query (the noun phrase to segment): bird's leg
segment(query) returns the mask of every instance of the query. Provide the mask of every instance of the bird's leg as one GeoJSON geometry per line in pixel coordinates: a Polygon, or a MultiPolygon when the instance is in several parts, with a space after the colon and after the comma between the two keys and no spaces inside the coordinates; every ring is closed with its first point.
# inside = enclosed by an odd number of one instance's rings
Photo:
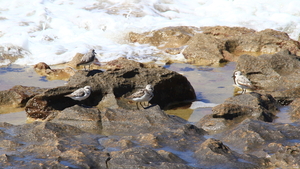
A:
{"type": "Polygon", "coordinates": [[[137,101],[136,104],[137,108],[139,111],[138,103],[137,101]]]}
{"type": "Polygon", "coordinates": [[[242,89],[242,93],[243,95],[246,91],[246,89],[242,89]]]}
{"type": "Polygon", "coordinates": [[[142,104],[142,102],[140,102],[140,104],[145,110],[145,108],[142,104]]]}

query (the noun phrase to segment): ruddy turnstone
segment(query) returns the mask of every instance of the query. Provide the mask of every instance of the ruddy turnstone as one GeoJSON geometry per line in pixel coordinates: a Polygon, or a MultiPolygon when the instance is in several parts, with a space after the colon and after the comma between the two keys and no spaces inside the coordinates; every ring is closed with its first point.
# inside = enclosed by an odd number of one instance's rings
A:
{"type": "Polygon", "coordinates": [[[140,104],[145,110],[145,107],[143,107],[142,102],[146,102],[150,103],[149,102],[153,97],[154,96],[153,92],[154,90],[151,84],[148,84],[145,89],[141,89],[137,91],[131,95],[125,98],[132,100],[136,102],[137,109],[139,109],[138,104],[139,102],[140,104]]]}
{"type": "Polygon", "coordinates": [[[89,71],[90,69],[90,65],[94,62],[95,58],[95,54],[96,54],[94,49],[90,49],[88,53],[87,53],[82,57],[80,61],[76,66],[78,66],[83,65],[85,70],[86,70],[86,67],[84,66],[89,65],[89,71]]]}
{"type": "Polygon", "coordinates": [[[71,93],[72,94],[65,95],[65,97],[69,97],[73,99],[74,100],[76,100],[81,101],[86,99],[90,96],[91,92],[91,87],[89,86],[85,86],[84,88],[80,88],[71,93]]]}
{"type": "Polygon", "coordinates": [[[242,75],[241,71],[235,71],[232,77],[233,77],[234,82],[236,86],[242,89],[242,94],[246,93],[246,89],[250,89],[254,87],[253,86],[250,80],[243,75],[242,75]]]}

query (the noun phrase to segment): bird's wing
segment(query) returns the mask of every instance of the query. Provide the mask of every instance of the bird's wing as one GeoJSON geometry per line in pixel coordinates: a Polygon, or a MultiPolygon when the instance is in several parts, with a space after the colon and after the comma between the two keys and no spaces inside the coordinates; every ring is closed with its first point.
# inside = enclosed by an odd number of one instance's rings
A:
{"type": "Polygon", "coordinates": [[[82,89],[79,89],[73,92],[71,95],[78,97],[81,97],[85,95],[85,90],[81,88],[82,89]]]}
{"type": "Polygon", "coordinates": [[[94,54],[89,52],[90,53],[87,53],[82,57],[80,61],[77,65],[83,64],[88,62],[92,62],[95,58],[95,55],[94,54]]]}
{"type": "Polygon", "coordinates": [[[142,97],[145,93],[145,89],[142,89],[138,91],[127,97],[127,98],[131,99],[129,98],[133,98],[142,97]]]}
{"type": "Polygon", "coordinates": [[[236,78],[238,84],[246,86],[252,87],[252,84],[250,80],[244,76],[238,76],[240,77],[236,78]]]}

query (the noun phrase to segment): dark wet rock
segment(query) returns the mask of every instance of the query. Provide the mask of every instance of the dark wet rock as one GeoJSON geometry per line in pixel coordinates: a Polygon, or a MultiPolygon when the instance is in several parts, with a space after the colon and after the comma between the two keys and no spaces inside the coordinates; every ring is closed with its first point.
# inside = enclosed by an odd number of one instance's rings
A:
{"type": "Polygon", "coordinates": [[[129,111],[125,109],[110,109],[102,110],[101,117],[103,132],[107,133],[122,134],[131,133],[137,133],[135,134],[141,133],[159,131],[163,128],[177,128],[182,125],[186,123],[186,121],[182,119],[174,117],[171,117],[159,108],[159,106],[155,106],[144,110],[129,111]]]}
{"type": "Polygon", "coordinates": [[[66,124],[77,127],[83,130],[92,131],[100,131],[102,127],[101,122],[101,118],[100,111],[96,108],[87,108],[76,105],[65,109],[64,110],[59,112],[55,115],[54,119],[51,120],[51,122],[66,124]]]}
{"type": "Polygon", "coordinates": [[[36,87],[30,87],[18,85],[8,90],[2,91],[0,91],[0,105],[9,105],[15,107],[24,107],[27,101],[31,98],[38,94],[39,94],[46,90],[36,87]]]}
{"type": "Polygon", "coordinates": [[[3,152],[9,152],[9,153],[0,155],[0,161],[1,159],[0,167],[14,166],[16,168],[54,168],[52,167],[65,168],[69,167],[76,168],[106,168],[106,161],[108,157],[107,153],[100,151],[97,147],[97,138],[101,137],[101,135],[96,136],[86,133],[75,127],[63,124],[59,124],[48,122],[34,122],[36,123],[26,124],[18,126],[12,126],[6,129],[4,129],[7,134],[6,138],[0,138],[1,150],[3,152]]]}
{"type": "Polygon", "coordinates": [[[252,152],[259,151],[261,146],[271,142],[282,142],[286,140],[291,140],[300,139],[300,131],[298,127],[289,124],[269,123],[261,121],[251,119],[247,119],[237,126],[230,130],[221,133],[219,138],[227,144],[235,147],[241,149],[246,152],[252,152]]]}
{"type": "Polygon", "coordinates": [[[261,159],[254,156],[247,155],[243,155],[239,154],[234,151],[232,151],[229,147],[225,145],[219,140],[214,139],[210,138],[200,145],[194,155],[200,164],[210,168],[232,168],[230,169],[237,168],[235,169],[242,168],[260,168],[264,166],[267,166],[268,164],[267,160],[261,159]]]}
{"type": "MultiPolygon", "coordinates": [[[[136,109],[135,104],[128,104],[128,100],[123,98],[135,92],[135,90],[143,88],[148,84],[152,84],[154,87],[154,96],[150,102],[150,103],[159,105],[163,109],[178,103],[193,101],[196,98],[194,89],[185,77],[173,71],[171,71],[161,67],[148,68],[140,67],[127,67],[129,68],[111,71],[105,71],[95,70],[87,72],[83,71],[78,71],[75,75],[71,77],[68,83],[68,86],[64,86],[50,89],[41,94],[36,96],[28,101],[25,109],[29,117],[45,119],[48,115],[72,106],[76,104],[82,104],[88,106],[97,106],[102,99],[108,95],[110,96],[103,100],[115,100],[111,97],[119,98],[116,100],[118,105],[109,105],[113,107],[121,106],[127,109],[136,109]],[[90,97],[85,100],[80,102],[65,97],[63,96],[81,87],[87,86],[87,85],[91,86],[92,90],[90,97]]],[[[102,103],[102,107],[106,107],[102,103]]]]}
{"type": "Polygon", "coordinates": [[[158,152],[149,148],[143,147],[135,147],[137,148],[133,148],[121,151],[114,152],[110,153],[111,157],[111,158],[108,162],[108,167],[111,168],[171,168],[181,168],[179,169],[183,168],[187,169],[194,168],[184,164],[184,161],[179,158],[175,155],[169,152],[163,151],[158,151],[158,152]]]}
{"type": "Polygon", "coordinates": [[[196,123],[196,126],[201,127],[205,130],[212,132],[219,130],[223,130],[230,126],[237,124],[247,118],[256,119],[269,122],[272,122],[278,110],[276,100],[270,95],[262,95],[258,93],[253,92],[244,94],[231,97],[227,99],[221,104],[216,106],[212,108],[213,113],[204,117],[200,121],[196,123]]]}
{"type": "Polygon", "coordinates": [[[262,93],[266,93],[270,94],[277,100],[286,102],[290,102],[296,98],[300,97],[300,89],[298,84],[300,83],[299,78],[300,62],[298,56],[292,55],[289,51],[285,50],[272,55],[262,55],[258,57],[254,57],[249,55],[244,55],[240,56],[237,63],[236,70],[240,70],[244,72],[250,80],[257,88],[256,92],[262,93]]]}
{"type": "Polygon", "coordinates": [[[269,156],[270,161],[273,167],[280,168],[290,168],[292,165],[294,169],[295,168],[299,168],[300,166],[300,146],[299,142],[297,143],[293,143],[293,145],[288,145],[276,144],[272,143],[268,145],[268,148],[274,148],[274,145],[276,150],[277,151],[272,151],[269,153],[273,153],[273,154],[269,156]]]}
{"type": "Polygon", "coordinates": [[[39,119],[46,119],[47,117],[55,112],[61,111],[66,108],[74,105],[79,102],[77,102],[73,101],[69,98],[63,96],[72,92],[78,88],[64,86],[60,87],[49,89],[40,94],[35,96],[29,100],[26,104],[25,109],[26,112],[28,117],[39,119]]]}

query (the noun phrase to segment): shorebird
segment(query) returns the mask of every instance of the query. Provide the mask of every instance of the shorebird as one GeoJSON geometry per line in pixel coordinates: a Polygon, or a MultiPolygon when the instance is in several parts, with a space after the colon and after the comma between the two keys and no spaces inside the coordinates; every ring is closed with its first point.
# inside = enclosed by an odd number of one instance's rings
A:
{"type": "Polygon", "coordinates": [[[69,97],[73,99],[74,100],[76,100],[81,101],[86,99],[90,96],[91,92],[91,87],[89,86],[85,86],[84,88],[80,88],[71,93],[72,94],[65,95],[65,97],[69,97]]]}
{"type": "Polygon", "coordinates": [[[149,105],[149,101],[153,98],[154,94],[153,93],[154,90],[151,84],[148,84],[145,89],[141,89],[137,91],[131,95],[125,98],[128,99],[132,100],[136,102],[137,109],[139,109],[138,104],[139,102],[140,104],[145,110],[145,107],[143,107],[142,102],[148,102],[149,105]]]}
{"type": "Polygon", "coordinates": [[[86,68],[85,66],[88,65],[89,65],[89,71],[90,69],[90,65],[94,62],[95,58],[95,54],[96,54],[94,49],[90,49],[88,53],[87,53],[82,57],[80,61],[76,66],[84,65],[84,67],[84,68],[86,72],[86,68]]]}
{"type": "Polygon", "coordinates": [[[242,94],[246,93],[246,89],[250,89],[254,87],[253,86],[250,80],[243,75],[242,75],[241,71],[235,71],[232,77],[233,77],[234,82],[236,86],[242,89],[242,94]]]}

